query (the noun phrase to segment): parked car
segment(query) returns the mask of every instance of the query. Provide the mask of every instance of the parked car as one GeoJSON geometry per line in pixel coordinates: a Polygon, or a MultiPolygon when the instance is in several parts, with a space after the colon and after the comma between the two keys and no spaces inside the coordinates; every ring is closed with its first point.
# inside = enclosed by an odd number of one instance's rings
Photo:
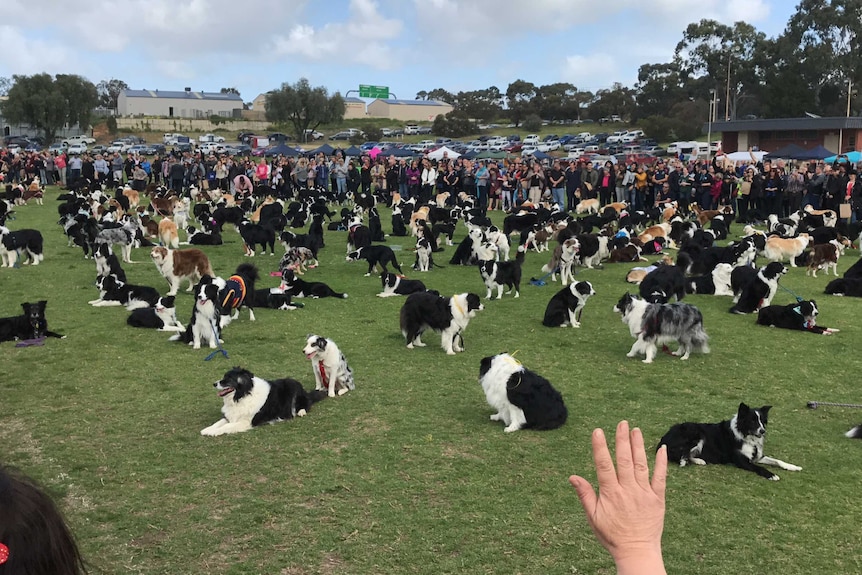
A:
{"type": "Polygon", "coordinates": [[[68,145],[64,143],[55,143],[48,147],[48,152],[58,155],[66,151],[68,147],[68,145]]]}
{"type": "Polygon", "coordinates": [[[210,133],[208,133],[199,137],[198,140],[201,143],[225,143],[225,138],[221,136],[210,133]]]}
{"type": "Polygon", "coordinates": [[[324,138],[326,136],[321,132],[310,129],[306,129],[305,132],[306,136],[306,140],[319,140],[324,138]]]}
{"type": "Polygon", "coordinates": [[[534,134],[526,136],[523,140],[524,146],[534,146],[538,144],[541,140],[539,136],[534,134]]]}
{"type": "Polygon", "coordinates": [[[86,145],[93,144],[97,141],[95,139],[89,136],[83,135],[76,135],[64,139],[63,142],[69,146],[76,144],[82,144],[86,145]]]}
{"type": "Polygon", "coordinates": [[[419,130],[419,126],[414,124],[409,124],[405,126],[404,130],[404,134],[407,135],[416,135],[420,133],[419,130]]]}
{"type": "Polygon", "coordinates": [[[86,144],[82,143],[76,143],[69,146],[66,152],[71,155],[79,155],[87,152],[87,148],[86,144]]]}
{"type": "Polygon", "coordinates": [[[290,136],[286,134],[279,132],[275,132],[267,135],[267,138],[272,142],[286,141],[290,140],[290,136]]]}
{"type": "Polygon", "coordinates": [[[659,157],[667,155],[667,149],[657,146],[650,146],[642,149],[643,153],[659,157]]]}
{"type": "Polygon", "coordinates": [[[146,155],[164,155],[167,151],[166,147],[162,144],[148,144],[144,153],[146,155]]]}
{"type": "Polygon", "coordinates": [[[329,139],[332,140],[349,140],[352,136],[349,132],[345,131],[342,131],[337,133],[330,136],[329,139]]]}
{"type": "Polygon", "coordinates": [[[545,142],[547,146],[548,146],[550,151],[554,151],[562,149],[561,148],[560,140],[554,139],[545,142]]]}
{"type": "Polygon", "coordinates": [[[138,155],[142,155],[146,154],[146,150],[148,149],[148,146],[144,144],[136,144],[131,146],[126,150],[129,154],[138,155]]]}

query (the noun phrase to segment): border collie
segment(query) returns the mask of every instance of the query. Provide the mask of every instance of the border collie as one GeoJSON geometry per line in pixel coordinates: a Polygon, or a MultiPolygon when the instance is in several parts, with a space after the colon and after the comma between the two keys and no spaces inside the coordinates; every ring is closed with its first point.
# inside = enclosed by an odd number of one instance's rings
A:
{"type": "Polygon", "coordinates": [[[300,275],[301,275],[310,268],[318,267],[319,262],[310,248],[302,247],[290,247],[282,257],[279,266],[279,270],[289,269],[300,275]]]}
{"type": "Polygon", "coordinates": [[[205,436],[215,436],[247,431],[254,427],[305,416],[313,404],[323,399],[326,395],[316,391],[306,392],[299,381],[290,378],[271,380],[267,380],[255,376],[248,370],[235,366],[213,385],[218,391],[218,395],[223,399],[222,418],[199,433],[205,436]]]}
{"type": "Polygon", "coordinates": [[[160,274],[169,282],[170,289],[167,295],[176,295],[183,279],[189,280],[189,288],[185,291],[192,291],[196,281],[205,276],[214,276],[210,261],[204,252],[195,248],[180,250],[173,250],[162,246],[158,246],[151,249],[151,257],[160,274]]]}
{"type": "Polygon", "coordinates": [[[778,236],[770,236],[766,238],[765,247],[763,251],[764,257],[771,261],[780,262],[785,260],[789,260],[791,267],[796,267],[795,258],[802,254],[808,246],[811,237],[806,233],[802,233],[794,238],[782,238],[778,236]]]}
{"type": "Polygon", "coordinates": [[[683,360],[688,359],[692,351],[700,351],[705,354],[709,352],[708,337],[703,327],[703,318],[699,309],[692,305],[683,303],[663,304],[652,304],[625,293],[614,307],[614,311],[621,314],[623,323],[629,326],[631,335],[637,339],[626,357],[634,357],[642,352],[646,356],[642,363],[652,363],[657,353],[657,345],[678,341],[679,347],[673,354],[683,360]]]}
{"type": "Polygon", "coordinates": [[[413,266],[414,271],[429,272],[433,261],[433,251],[427,238],[421,236],[417,241],[415,248],[416,256],[416,260],[413,266]]]}
{"type": "Polygon", "coordinates": [[[610,251],[608,246],[609,240],[607,236],[599,234],[584,234],[577,236],[579,247],[577,257],[583,266],[590,269],[600,265],[602,260],[607,259],[610,255],[610,251]]]}
{"type": "Polygon", "coordinates": [[[100,243],[93,247],[93,257],[96,264],[97,275],[101,276],[114,275],[121,281],[126,282],[127,280],[126,275],[120,264],[119,259],[113,252],[110,244],[100,243]]]}
{"type": "MultiPolygon", "coordinates": [[[[497,290],[496,299],[501,299],[504,287],[509,287],[508,293],[514,292],[514,298],[520,298],[520,285],[522,274],[522,267],[525,257],[525,250],[524,246],[519,246],[514,260],[505,261],[485,260],[479,260],[479,272],[487,288],[486,299],[491,299],[493,290],[497,290]]],[[[494,247],[493,251],[497,253],[496,244],[488,244],[494,247]]]]}
{"type": "Polygon", "coordinates": [[[199,282],[194,289],[195,301],[192,311],[191,318],[184,332],[178,333],[171,337],[168,341],[182,341],[192,345],[193,349],[200,349],[202,340],[208,343],[210,349],[216,349],[221,341],[221,331],[223,327],[218,302],[219,291],[224,284],[223,280],[206,275],[199,282]]]}
{"type": "Polygon", "coordinates": [[[491,421],[502,421],[505,425],[504,431],[508,433],[524,429],[549,430],[559,428],[566,422],[568,413],[561,394],[554,388],[548,380],[536,373],[525,368],[509,354],[504,353],[483,358],[480,364],[479,381],[489,405],[498,411],[489,417],[491,421]]]}
{"type": "Polygon", "coordinates": [[[771,405],[753,409],[741,402],[737,412],[732,419],[716,423],[683,423],[672,426],[659,442],[659,447],[666,444],[668,461],[678,461],[681,467],[690,462],[698,465],[715,464],[732,464],[742,469],[754,472],[769,480],[778,481],[780,477],[758,464],[776,466],[789,471],[801,471],[801,467],[766,456],[764,452],[764,442],[768,415],[771,405]]]}
{"type": "Polygon", "coordinates": [[[37,265],[44,259],[43,248],[43,235],[36,229],[26,229],[11,231],[4,226],[0,225],[0,267],[14,267],[20,255],[24,254],[28,255],[23,264],[37,265]]]}
{"type": "Polygon", "coordinates": [[[706,275],[687,278],[687,282],[686,289],[687,293],[708,295],[725,296],[733,296],[733,291],[731,285],[731,276],[733,269],[733,265],[726,263],[718,263],[710,274],[706,275]]]}
{"type": "Polygon", "coordinates": [[[405,296],[413,293],[426,291],[426,287],[422,281],[418,280],[411,280],[392,273],[381,274],[382,292],[376,295],[379,297],[390,297],[403,295],[405,296]]]}
{"type": "Polygon", "coordinates": [[[550,262],[541,268],[543,272],[551,274],[552,281],[556,281],[556,274],[559,270],[561,284],[564,286],[574,281],[574,269],[577,258],[578,251],[580,247],[577,238],[572,237],[555,246],[550,262]]]}
{"type": "Polygon", "coordinates": [[[316,298],[330,297],[346,299],[349,294],[336,292],[326,284],[322,282],[309,282],[297,277],[293,271],[285,268],[282,272],[282,282],[281,287],[285,293],[296,298],[305,298],[303,297],[316,298]]]}
{"type": "Polygon", "coordinates": [[[574,328],[580,328],[580,317],[589,297],[595,294],[592,284],[587,281],[575,282],[557,292],[550,300],[547,305],[542,324],[548,327],[563,327],[570,326],[574,328]]]}
{"type": "Polygon", "coordinates": [[[817,325],[816,320],[819,313],[815,300],[811,300],[783,306],[777,305],[771,305],[760,308],[756,324],[780,328],[804,331],[817,334],[828,335],[839,332],[840,330],[817,325]]]}
{"type": "Polygon", "coordinates": [[[303,303],[293,302],[290,294],[286,293],[279,287],[272,288],[256,289],[253,294],[254,307],[261,308],[283,310],[294,310],[304,307],[303,303]]]}
{"type": "Polygon", "coordinates": [[[96,281],[96,285],[100,292],[100,297],[87,303],[95,307],[125,306],[127,310],[132,310],[154,306],[159,299],[159,293],[155,288],[130,284],[120,281],[114,274],[106,276],[99,276],[96,281]]]}
{"type": "Polygon", "coordinates": [[[770,305],[777,291],[779,278],[788,271],[785,265],[779,262],[772,262],[757,270],[748,266],[741,266],[734,269],[731,274],[731,285],[734,295],[734,304],[729,311],[736,314],[742,314],[753,313],[762,307],[770,305]]]}
{"type": "Polygon", "coordinates": [[[862,278],[852,278],[844,277],[832,280],[827,285],[824,293],[839,296],[862,297],[862,278]]]}
{"type": "Polygon", "coordinates": [[[46,300],[41,300],[35,303],[26,302],[21,304],[23,313],[18,316],[0,318],[0,342],[18,340],[35,340],[47,337],[62,338],[67,337],[49,330],[45,316],[46,300]]]}
{"type": "Polygon", "coordinates": [[[115,227],[107,227],[98,232],[95,239],[96,243],[120,244],[121,248],[122,261],[125,263],[134,263],[131,259],[131,249],[136,246],[136,236],[139,230],[138,224],[130,218],[126,218],[122,224],[115,227]]]}
{"type": "Polygon", "coordinates": [[[250,321],[255,321],[254,308],[255,281],[260,280],[258,270],[253,264],[245,263],[238,266],[235,273],[226,280],[224,287],[220,290],[218,298],[220,307],[220,313],[226,316],[233,311],[232,320],[238,319],[240,309],[244,307],[248,308],[250,321]]]}
{"type": "Polygon", "coordinates": [[[646,300],[652,303],[667,303],[672,295],[679,301],[684,298],[686,291],[686,278],[683,268],[677,265],[663,265],[657,267],[648,273],[639,284],[639,294],[646,300]]]}
{"type": "Polygon", "coordinates": [[[441,345],[448,355],[463,351],[462,333],[476,313],[484,309],[478,295],[471,293],[456,294],[450,298],[426,291],[414,293],[408,296],[400,311],[400,328],[409,349],[426,346],[421,341],[421,336],[424,331],[431,329],[441,334],[441,345]]]}
{"type": "Polygon", "coordinates": [[[316,381],[315,391],[326,391],[329,397],[339,396],[355,389],[355,383],[352,370],[349,366],[344,355],[333,340],[309,333],[303,352],[307,359],[311,361],[312,369],[316,381]]]}
{"type": "Polygon", "coordinates": [[[384,245],[369,245],[371,246],[361,247],[354,251],[347,254],[346,261],[351,262],[365,259],[368,263],[368,271],[364,277],[369,277],[374,270],[375,266],[379,266],[382,273],[388,273],[387,265],[390,264],[397,270],[399,274],[404,274],[391,247],[384,245]]]}
{"type": "Polygon", "coordinates": [[[188,226],[186,229],[187,237],[187,244],[192,245],[222,245],[223,241],[220,233],[216,230],[211,231],[197,230],[192,226],[188,226]]]}
{"type": "Polygon", "coordinates": [[[248,220],[243,220],[238,227],[240,235],[243,241],[243,246],[246,256],[250,257],[254,257],[255,253],[255,249],[258,244],[261,246],[261,253],[265,255],[267,246],[269,246],[270,255],[274,256],[274,246],[276,238],[276,233],[274,229],[268,225],[256,224],[248,220]]]}
{"type": "Polygon", "coordinates": [[[134,309],[127,319],[127,325],[134,327],[156,329],[160,331],[168,331],[177,332],[184,331],[185,327],[176,319],[175,296],[166,296],[159,298],[155,305],[151,307],[134,309]]]}

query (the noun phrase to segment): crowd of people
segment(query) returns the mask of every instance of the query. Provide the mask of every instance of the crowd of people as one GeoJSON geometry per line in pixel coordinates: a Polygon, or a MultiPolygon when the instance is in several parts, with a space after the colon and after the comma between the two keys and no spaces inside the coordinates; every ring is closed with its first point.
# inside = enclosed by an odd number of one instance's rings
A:
{"type": "Polygon", "coordinates": [[[452,201],[462,192],[476,197],[481,209],[511,211],[526,201],[534,203],[545,201],[556,203],[561,210],[573,211],[581,199],[599,199],[601,206],[613,202],[626,202],[634,209],[647,209],[675,200],[685,210],[692,202],[707,210],[730,204],[742,221],[764,219],[771,213],[783,218],[809,204],[816,209],[837,209],[840,204],[850,203],[854,220],[862,219],[862,185],[853,166],[847,162],[803,161],[799,162],[759,160],[752,152],[750,161],[730,161],[720,153],[709,161],[696,158],[660,158],[652,164],[605,161],[597,166],[587,158],[563,158],[542,161],[514,156],[503,160],[476,160],[464,158],[398,158],[381,153],[376,156],[345,157],[339,149],[329,156],[259,158],[185,152],[152,157],[116,153],[71,155],[44,152],[16,153],[0,152],[0,167],[5,181],[16,183],[38,176],[45,185],[73,186],[78,179],[85,178],[111,187],[126,184],[141,192],[150,183],[161,184],[178,191],[191,188],[218,189],[240,195],[250,194],[256,185],[270,185],[278,197],[292,197],[302,190],[314,187],[328,188],[340,196],[373,193],[386,200],[398,192],[401,198],[425,201],[438,194],[448,192],[452,201]]]}

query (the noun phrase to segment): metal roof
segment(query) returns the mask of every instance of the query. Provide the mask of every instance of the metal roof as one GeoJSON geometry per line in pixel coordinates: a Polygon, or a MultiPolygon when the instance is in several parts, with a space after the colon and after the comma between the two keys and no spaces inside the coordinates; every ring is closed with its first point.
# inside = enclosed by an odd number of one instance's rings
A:
{"type": "Polygon", "coordinates": [[[218,92],[175,91],[145,90],[135,90],[129,89],[123,91],[126,97],[139,98],[158,98],[181,99],[213,100],[232,101],[242,102],[241,96],[236,94],[226,94],[218,92]]]}
{"type": "MultiPolygon", "coordinates": [[[[809,117],[793,118],[760,119],[744,120],[718,121],[712,122],[712,132],[771,131],[810,130],[862,129],[862,117],[850,117],[831,117],[813,118],[809,117]]],[[[703,125],[704,130],[708,130],[708,124],[703,125]]]]}
{"type": "Polygon", "coordinates": [[[356,97],[343,97],[343,100],[348,103],[360,103],[365,104],[365,102],[363,99],[356,97]]]}

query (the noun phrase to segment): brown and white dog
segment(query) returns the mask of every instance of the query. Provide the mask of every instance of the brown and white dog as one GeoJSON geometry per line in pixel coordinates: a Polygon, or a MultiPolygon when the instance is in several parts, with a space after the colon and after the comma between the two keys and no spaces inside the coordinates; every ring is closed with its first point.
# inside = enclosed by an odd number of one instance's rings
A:
{"type": "Polygon", "coordinates": [[[177,249],[179,245],[179,240],[177,226],[170,217],[164,217],[158,224],[158,236],[160,241],[163,246],[177,249]]]}
{"type": "Polygon", "coordinates": [[[822,216],[823,220],[823,225],[829,227],[834,227],[837,223],[837,214],[832,210],[816,210],[809,204],[807,204],[804,209],[804,213],[815,216],[822,216]]]}
{"type": "Polygon", "coordinates": [[[696,204],[692,204],[691,207],[692,212],[696,214],[697,219],[702,228],[717,215],[733,215],[733,209],[729,206],[724,206],[720,209],[716,210],[703,210],[696,204]]]}
{"type": "Polygon", "coordinates": [[[672,201],[665,204],[663,209],[661,218],[662,222],[669,222],[676,215],[678,208],[678,204],[676,201],[672,201]]]}
{"type": "Polygon", "coordinates": [[[161,274],[168,282],[170,286],[170,290],[167,295],[176,295],[180,285],[181,281],[185,279],[189,281],[189,287],[186,291],[192,291],[194,284],[206,275],[214,277],[211,265],[205,253],[198,249],[173,250],[163,246],[157,246],[152,249],[151,254],[154,263],[161,274]]]}
{"type": "Polygon", "coordinates": [[[774,261],[781,262],[789,260],[791,267],[797,267],[795,259],[804,252],[810,241],[810,235],[803,233],[794,238],[782,238],[778,236],[769,236],[766,240],[763,252],[764,257],[770,261],[774,261]]]}
{"type": "Polygon", "coordinates": [[[140,196],[139,192],[127,186],[123,188],[122,193],[129,201],[130,210],[135,210],[139,206],[140,200],[140,196]]]}
{"type": "Polygon", "coordinates": [[[418,237],[419,233],[419,226],[418,222],[421,220],[427,221],[430,208],[427,206],[423,206],[416,209],[411,215],[409,226],[414,237],[418,237]]]}
{"type": "MultiPolygon", "coordinates": [[[[580,200],[576,206],[576,214],[580,214],[584,213],[591,214],[598,214],[600,204],[598,199],[584,199],[580,200]]],[[[577,197],[577,191],[576,194],[577,197]]]]}
{"type": "Polygon", "coordinates": [[[661,223],[649,227],[640,234],[638,235],[638,239],[644,244],[657,238],[661,237],[669,240],[669,236],[671,229],[671,225],[667,223],[661,223]]]}
{"type": "Polygon", "coordinates": [[[43,205],[43,191],[39,176],[35,176],[27,188],[22,192],[22,200],[24,204],[28,203],[30,199],[35,199],[38,205],[43,205]]]}
{"type": "Polygon", "coordinates": [[[627,209],[628,205],[626,202],[614,202],[606,205],[605,208],[613,208],[617,213],[618,216],[622,211],[627,209]]]}
{"type": "Polygon", "coordinates": [[[816,277],[816,271],[823,268],[828,276],[830,266],[837,278],[837,263],[840,256],[843,252],[843,245],[837,240],[832,240],[827,243],[813,246],[808,259],[808,265],[807,274],[816,277]]]}

